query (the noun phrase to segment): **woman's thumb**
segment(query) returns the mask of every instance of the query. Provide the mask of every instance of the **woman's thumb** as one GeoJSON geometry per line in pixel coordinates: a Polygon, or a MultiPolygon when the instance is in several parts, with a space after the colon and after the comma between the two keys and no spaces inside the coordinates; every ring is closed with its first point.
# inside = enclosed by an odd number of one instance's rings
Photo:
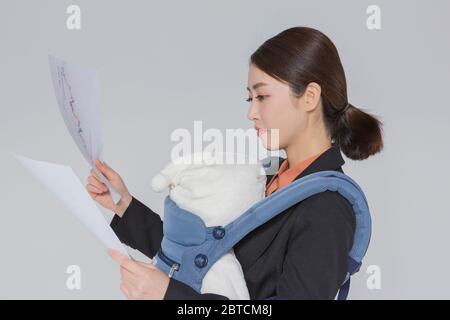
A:
{"type": "Polygon", "coordinates": [[[106,178],[111,179],[115,173],[115,171],[106,164],[106,163],[99,160],[96,160],[95,163],[96,166],[102,173],[106,178]]]}

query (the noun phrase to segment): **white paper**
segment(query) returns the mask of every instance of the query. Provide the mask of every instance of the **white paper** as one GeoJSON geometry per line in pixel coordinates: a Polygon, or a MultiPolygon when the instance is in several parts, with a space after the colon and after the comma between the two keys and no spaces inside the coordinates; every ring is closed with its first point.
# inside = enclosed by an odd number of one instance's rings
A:
{"type": "Polygon", "coordinates": [[[74,172],[71,167],[47,162],[33,160],[17,154],[14,155],[24,167],[52,193],[57,197],[70,212],[74,215],[92,232],[104,243],[107,248],[115,249],[130,258],[125,248],[111,228],[106,220],[74,172]]]}
{"type": "Polygon", "coordinates": [[[121,199],[119,193],[111,186],[107,180],[96,167],[94,161],[97,159],[102,160],[102,144],[100,114],[100,93],[98,75],[96,70],[68,63],[49,54],[49,59],[50,71],[54,87],[57,103],[66,126],[82,154],[86,160],[109,190],[115,204],[121,199]]]}

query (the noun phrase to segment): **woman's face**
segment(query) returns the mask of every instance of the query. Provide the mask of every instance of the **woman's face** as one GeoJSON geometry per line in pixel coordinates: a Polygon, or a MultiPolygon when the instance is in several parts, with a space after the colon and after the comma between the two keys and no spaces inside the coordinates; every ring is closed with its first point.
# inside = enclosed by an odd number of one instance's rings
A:
{"type": "Polygon", "coordinates": [[[304,105],[304,96],[297,98],[293,96],[288,85],[268,75],[253,64],[251,64],[248,76],[248,95],[250,106],[247,116],[249,120],[253,122],[259,138],[261,138],[265,148],[269,150],[275,150],[284,149],[300,135],[304,129],[306,124],[306,111],[304,105]]]}

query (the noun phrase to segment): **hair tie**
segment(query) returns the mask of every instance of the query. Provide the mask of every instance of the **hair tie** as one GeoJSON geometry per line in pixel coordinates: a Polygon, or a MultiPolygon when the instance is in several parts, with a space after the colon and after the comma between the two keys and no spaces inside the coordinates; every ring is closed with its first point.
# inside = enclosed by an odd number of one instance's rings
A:
{"type": "Polygon", "coordinates": [[[340,110],[339,114],[341,115],[345,114],[348,109],[349,109],[351,105],[350,103],[346,103],[348,104],[341,110],[340,110]]]}

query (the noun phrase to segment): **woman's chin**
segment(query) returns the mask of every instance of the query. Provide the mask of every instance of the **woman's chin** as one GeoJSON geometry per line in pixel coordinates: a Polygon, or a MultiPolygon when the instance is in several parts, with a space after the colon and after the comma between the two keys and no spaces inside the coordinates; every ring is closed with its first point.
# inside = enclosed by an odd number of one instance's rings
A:
{"type": "Polygon", "coordinates": [[[279,150],[279,148],[278,144],[271,143],[270,139],[269,138],[268,140],[266,135],[261,135],[263,136],[260,136],[262,146],[267,150],[270,151],[274,151],[279,150]]]}

